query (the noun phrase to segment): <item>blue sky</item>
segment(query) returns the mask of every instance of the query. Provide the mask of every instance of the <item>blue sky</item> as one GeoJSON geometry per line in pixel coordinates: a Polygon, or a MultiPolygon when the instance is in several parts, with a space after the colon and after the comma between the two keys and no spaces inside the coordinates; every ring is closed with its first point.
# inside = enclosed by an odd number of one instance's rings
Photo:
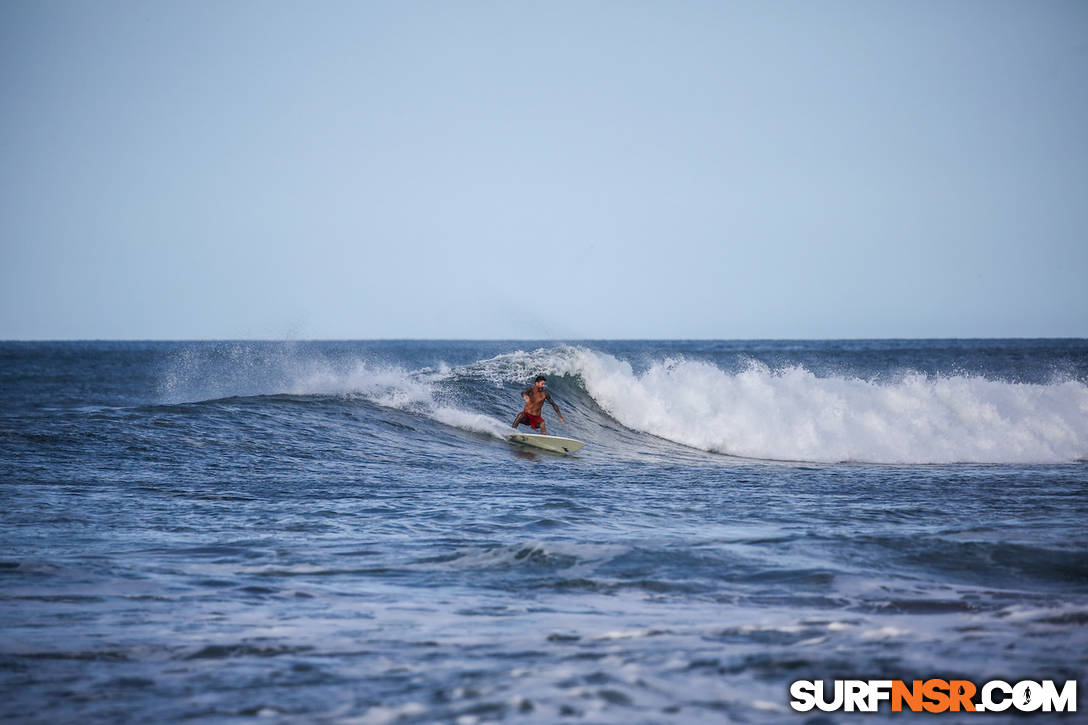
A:
{"type": "Polygon", "coordinates": [[[1081,2],[318,2],[104,2],[0,4],[0,244],[0,339],[387,338],[760,338],[1088,336],[1088,4],[1081,2]]]}

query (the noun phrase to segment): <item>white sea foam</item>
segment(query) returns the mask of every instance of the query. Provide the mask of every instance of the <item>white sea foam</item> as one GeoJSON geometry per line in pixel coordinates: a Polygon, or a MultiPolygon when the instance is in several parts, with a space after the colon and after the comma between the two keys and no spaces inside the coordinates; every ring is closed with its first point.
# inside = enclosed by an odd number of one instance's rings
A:
{"type": "Polygon", "coordinates": [[[826,462],[849,461],[900,463],[994,462],[999,463],[1066,462],[1088,458],[1088,386],[1073,380],[1046,385],[1018,384],[967,376],[930,377],[910,373],[891,383],[844,377],[818,377],[801,366],[774,370],[753,361],[743,372],[729,372],[707,362],[678,358],[657,362],[638,374],[627,361],[585,348],[566,348],[537,355],[537,362],[551,366],[551,372],[580,376],[589,395],[607,412],[626,427],[700,449],[751,458],[826,462]]]}

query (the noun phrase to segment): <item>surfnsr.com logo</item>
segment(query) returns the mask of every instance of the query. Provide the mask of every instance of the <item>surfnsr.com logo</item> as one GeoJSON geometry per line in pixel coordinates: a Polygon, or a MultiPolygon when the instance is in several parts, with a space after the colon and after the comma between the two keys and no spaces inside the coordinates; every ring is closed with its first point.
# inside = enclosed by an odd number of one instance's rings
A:
{"type": "Polygon", "coordinates": [[[835,680],[829,689],[822,680],[797,680],[790,685],[791,706],[795,711],[807,712],[815,708],[827,712],[842,710],[848,712],[877,712],[885,702],[892,712],[908,711],[933,713],[956,712],[1003,712],[1011,708],[1021,712],[1077,712],[1077,680],[1066,681],[1060,690],[1053,680],[1034,681],[1026,680],[1012,684],[999,680],[988,681],[980,687],[967,680],[927,679],[908,682],[901,680],[835,680]]]}

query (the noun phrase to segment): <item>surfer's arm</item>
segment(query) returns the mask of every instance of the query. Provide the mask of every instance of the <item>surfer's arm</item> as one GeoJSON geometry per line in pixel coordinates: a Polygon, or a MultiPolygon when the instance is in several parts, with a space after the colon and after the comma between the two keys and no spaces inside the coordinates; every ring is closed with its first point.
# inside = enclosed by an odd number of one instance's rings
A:
{"type": "Polygon", "coordinates": [[[550,395],[549,393],[546,397],[547,402],[552,406],[558,417],[561,422],[566,423],[566,422],[556,403],[551,399],[550,395]]]}

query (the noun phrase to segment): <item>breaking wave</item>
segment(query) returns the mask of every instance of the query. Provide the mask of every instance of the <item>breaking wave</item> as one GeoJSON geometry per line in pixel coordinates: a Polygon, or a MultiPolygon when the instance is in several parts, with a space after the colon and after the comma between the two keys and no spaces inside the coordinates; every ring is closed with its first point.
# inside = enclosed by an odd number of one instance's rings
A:
{"type": "Polygon", "coordinates": [[[699,449],[752,458],[825,462],[854,461],[889,463],[1020,463],[1076,461],[1088,457],[1088,386],[1074,381],[1043,385],[1009,383],[968,376],[932,377],[910,373],[891,383],[844,377],[819,377],[799,365],[775,370],[753,361],[741,372],[728,372],[710,363],[679,358],[657,362],[638,374],[626,360],[580,348],[568,357],[568,372],[578,375],[597,404],[625,426],[699,449]]]}
{"type": "Polygon", "coordinates": [[[212,372],[206,356],[177,362],[163,389],[172,401],[271,394],[358,396],[379,405],[422,415],[446,425],[499,437],[509,431],[507,420],[520,405],[517,390],[539,371],[547,373],[560,401],[579,413],[576,419],[586,424],[582,437],[592,444],[592,429],[617,426],[704,451],[752,459],[822,462],[862,462],[895,464],[988,463],[1055,463],[1088,460],[1088,385],[1073,379],[1043,384],[1009,382],[976,375],[902,372],[892,378],[868,379],[859,376],[817,374],[799,364],[773,368],[751,359],[731,370],[709,361],[676,356],[648,361],[638,368],[622,357],[577,345],[504,353],[466,364],[422,366],[348,359],[333,361],[285,351],[220,355],[212,372]]]}

